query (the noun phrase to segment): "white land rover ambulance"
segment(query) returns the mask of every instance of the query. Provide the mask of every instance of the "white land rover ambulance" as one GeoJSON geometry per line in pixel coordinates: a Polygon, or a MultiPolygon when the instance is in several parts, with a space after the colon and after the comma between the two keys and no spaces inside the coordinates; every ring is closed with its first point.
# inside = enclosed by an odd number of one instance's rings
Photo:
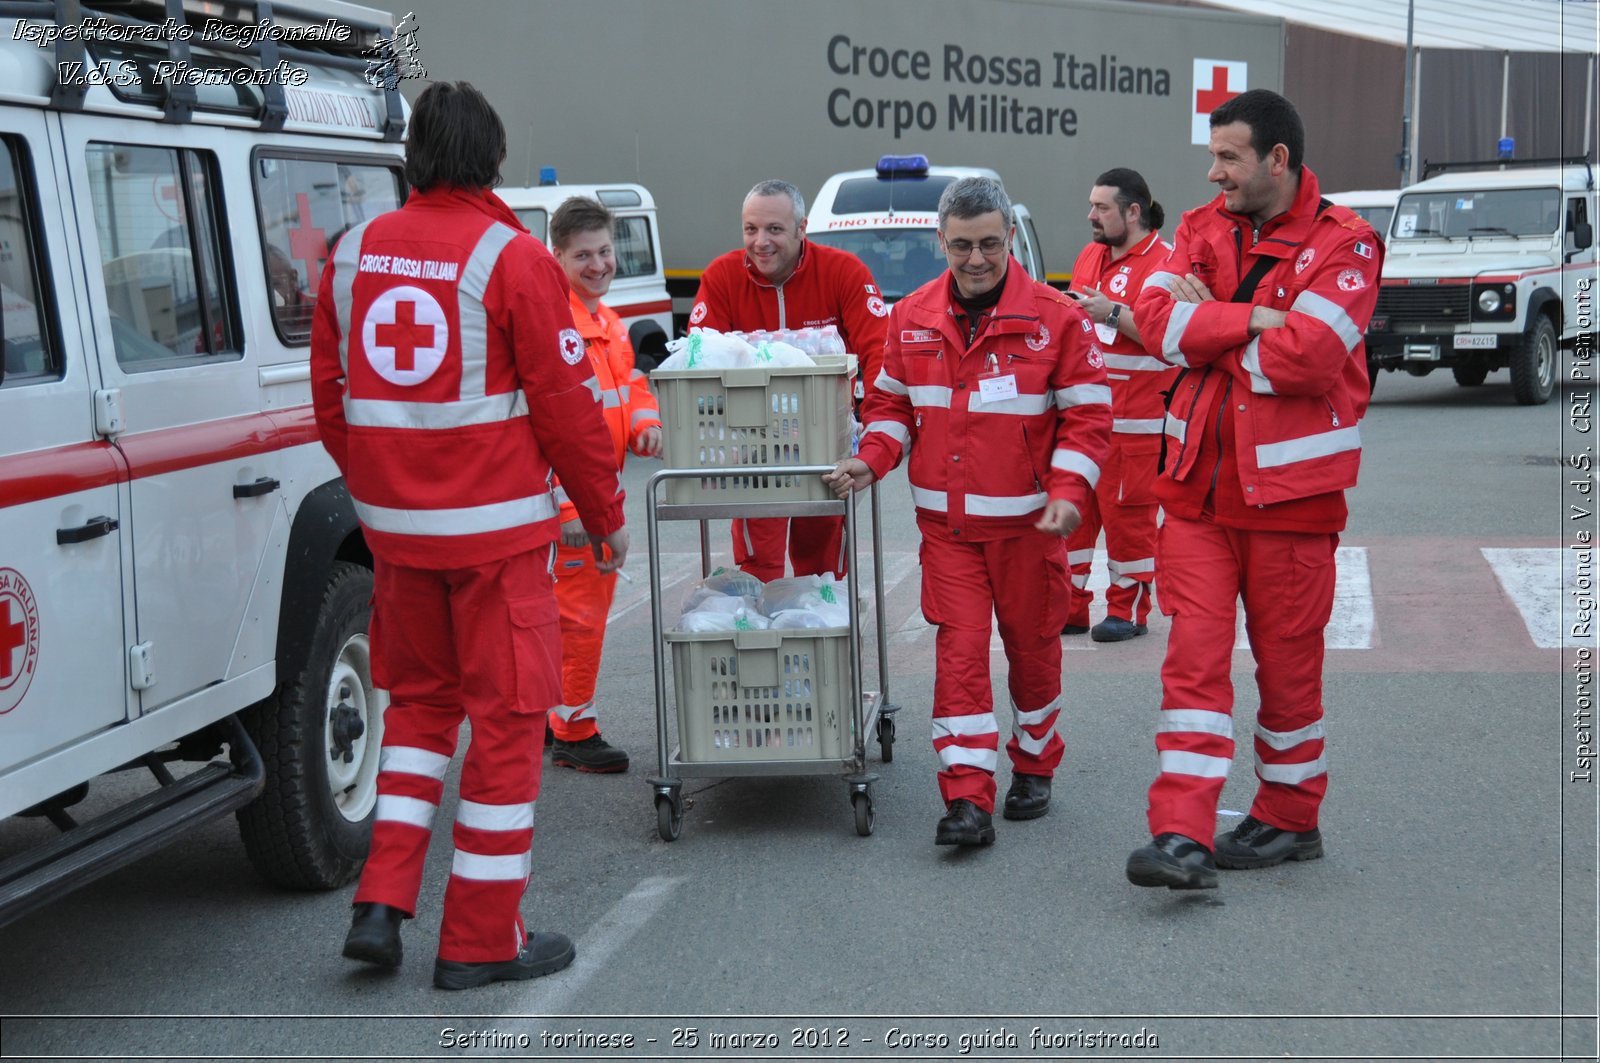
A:
{"type": "Polygon", "coordinates": [[[549,218],[566,199],[578,195],[597,200],[613,211],[616,221],[613,242],[617,272],[604,302],[620,315],[636,354],[636,367],[647,373],[666,356],[666,345],[672,333],[672,306],[665,276],[655,202],[650,192],[638,184],[552,184],[529,187],[501,187],[495,191],[537,238],[547,243],[549,218]]]}
{"type": "Polygon", "coordinates": [[[1425,168],[1425,179],[1402,190],[1389,232],[1380,293],[1366,339],[1370,376],[1382,369],[1422,376],[1447,365],[1461,387],[1481,386],[1490,372],[1509,367],[1512,394],[1520,405],[1547,403],[1561,372],[1559,349],[1576,341],[1583,316],[1575,312],[1581,277],[1593,278],[1597,262],[1595,241],[1596,187],[1592,167],[1583,159],[1438,164],[1425,168]]]}
{"type": "Polygon", "coordinates": [[[330,0],[226,3],[0,3],[0,296],[4,306],[0,382],[0,816],[48,816],[61,833],[22,852],[0,852],[0,923],[221,816],[236,811],[250,860],[269,881],[293,888],[333,888],[355,876],[367,852],[385,697],[371,682],[367,634],[372,567],[347,491],[319,442],[310,402],[308,343],[315,290],[330,245],[345,229],[402,203],[404,106],[396,89],[369,85],[367,49],[396,34],[390,14],[330,0]],[[79,824],[72,810],[99,776],[120,769],[148,777],[149,791],[79,824]]]}
{"type": "MultiPolygon", "coordinates": [[[[925,155],[890,155],[881,157],[874,169],[838,173],[827,179],[810,207],[806,236],[817,243],[851,252],[868,266],[886,300],[892,304],[939,275],[948,265],[938,245],[937,207],[940,195],[949,184],[962,177],[979,176],[1000,179],[992,169],[954,166],[931,166],[925,155]]],[[[1046,280],[1038,237],[1027,207],[1013,202],[1012,219],[1016,232],[1012,253],[1035,280],[1046,280]]]]}

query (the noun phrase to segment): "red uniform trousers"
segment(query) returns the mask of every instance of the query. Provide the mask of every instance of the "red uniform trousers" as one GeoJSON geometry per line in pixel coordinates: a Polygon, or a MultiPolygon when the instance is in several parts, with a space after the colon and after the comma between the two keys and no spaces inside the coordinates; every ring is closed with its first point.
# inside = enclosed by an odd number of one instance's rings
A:
{"type": "Polygon", "coordinates": [[[531,847],[546,711],[558,695],[559,623],[548,574],[549,550],[542,547],[495,562],[457,570],[422,570],[377,562],[372,629],[374,681],[391,692],[391,703],[385,714],[376,812],[370,853],[355,898],[415,912],[432,825],[463,718],[471,721],[471,740],[463,762],[453,834],[454,856],[444,904],[438,957],[457,962],[501,961],[514,958],[526,937],[519,906],[531,873],[531,847]]]}
{"type": "Polygon", "coordinates": [[[927,622],[936,626],[936,667],[932,721],[933,744],[940,761],[939,787],[946,804],[961,798],[992,814],[995,805],[998,738],[990,670],[990,617],[996,617],[1007,660],[1013,731],[1006,748],[1014,773],[1051,777],[1063,757],[1064,745],[1055,728],[1061,705],[1061,630],[1068,604],[1058,590],[1066,580],[1065,548],[1061,538],[1035,533],[971,543],[950,537],[942,524],[918,520],[923,532],[921,608],[927,622]]]}
{"type": "Polygon", "coordinates": [[[844,518],[836,516],[817,517],[736,519],[731,522],[734,561],[743,571],[767,583],[785,576],[785,540],[794,576],[832,574],[837,578],[845,578],[847,566],[843,548],[844,518]]]}
{"type": "Polygon", "coordinates": [[[1071,574],[1072,602],[1066,623],[1087,627],[1094,593],[1087,589],[1095,543],[1103,525],[1106,535],[1110,585],[1106,591],[1107,615],[1145,625],[1151,607],[1155,577],[1155,550],[1159,504],[1151,490],[1156,478],[1160,451],[1159,437],[1114,435],[1093,500],[1080,526],[1066,541],[1071,574]]]}
{"type": "Polygon", "coordinates": [[[1234,754],[1231,671],[1238,600],[1242,598],[1260,698],[1255,734],[1255,770],[1261,783],[1249,814],[1268,824],[1294,832],[1314,829],[1327,785],[1322,698],[1324,631],[1332,611],[1338,534],[1243,530],[1169,514],[1160,532],[1159,567],[1162,612],[1172,618],[1168,649],[1162,670],[1163,698],[1156,739],[1160,773],[1150,788],[1148,815],[1152,835],[1175,831],[1209,847],[1216,830],[1217,803],[1234,754]]]}
{"type": "Polygon", "coordinates": [[[596,568],[592,548],[560,545],[557,550],[555,594],[560,614],[561,652],[561,703],[552,709],[549,719],[554,738],[569,742],[581,741],[599,732],[598,715],[593,700],[602,653],[607,619],[613,600],[617,581],[616,573],[602,573],[596,568]]]}

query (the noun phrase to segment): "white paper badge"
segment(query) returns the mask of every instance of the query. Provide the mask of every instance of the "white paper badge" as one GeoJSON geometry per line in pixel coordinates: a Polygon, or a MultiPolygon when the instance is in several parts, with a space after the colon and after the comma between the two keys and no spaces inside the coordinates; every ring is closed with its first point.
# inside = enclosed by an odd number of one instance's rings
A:
{"type": "Polygon", "coordinates": [[[984,404],[999,402],[1018,397],[1015,374],[1009,374],[1001,376],[980,378],[980,397],[984,404]]]}

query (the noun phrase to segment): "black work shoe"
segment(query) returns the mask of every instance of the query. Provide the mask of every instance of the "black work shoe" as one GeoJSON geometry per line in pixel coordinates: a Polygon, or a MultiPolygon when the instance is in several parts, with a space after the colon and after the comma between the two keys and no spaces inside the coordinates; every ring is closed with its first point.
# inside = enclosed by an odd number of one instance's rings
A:
{"type": "Polygon", "coordinates": [[[406,915],[398,908],[375,902],[362,902],[354,905],[352,924],[345,941],[342,954],[347,958],[385,967],[398,967],[402,959],[402,947],[400,937],[400,926],[406,915]]]}
{"type": "Polygon", "coordinates": [[[1125,874],[1132,884],[1148,887],[1164,886],[1173,890],[1217,888],[1217,870],[1211,854],[1201,843],[1182,835],[1168,832],[1156,836],[1151,844],[1136,850],[1128,857],[1125,874]]]}
{"type": "Polygon", "coordinates": [[[1093,627],[1090,633],[1091,639],[1097,642],[1115,642],[1128,640],[1147,633],[1148,627],[1144,624],[1135,624],[1131,620],[1109,616],[1093,627]]]}
{"type": "Polygon", "coordinates": [[[1320,831],[1316,828],[1302,832],[1287,831],[1267,824],[1249,815],[1231,831],[1215,837],[1216,862],[1220,867],[1228,869],[1252,869],[1273,866],[1286,860],[1305,861],[1321,858],[1324,852],[1320,831]]]}
{"type": "Polygon", "coordinates": [[[1044,816],[1048,810],[1051,792],[1051,778],[1032,774],[1015,773],[1010,787],[1004,800],[1003,817],[1010,820],[1028,820],[1044,816]]]}
{"type": "Polygon", "coordinates": [[[552,764],[590,773],[616,773],[626,771],[630,762],[626,752],[608,743],[597,733],[581,741],[569,742],[554,738],[552,744],[552,764]]]}
{"type": "Polygon", "coordinates": [[[1089,625],[1069,622],[1063,626],[1061,635],[1081,635],[1089,632],[1089,625]]]}
{"type": "Polygon", "coordinates": [[[482,986],[497,981],[525,980],[547,975],[563,969],[572,963],[575,957],[574,944],[564,935],[552,932],[529,933],[519,954],[511,960],[471,963],[435,959],[434,984],[439,989],[458,990],[482,986]]]}
{"type": "Polygon", "coordinates": [[[935,845],[991,845],[995,839],[995,834],[990,813],[981,810],[968,800],[958,799],[951,802],[946,815],[937,822],[935,845]]]}

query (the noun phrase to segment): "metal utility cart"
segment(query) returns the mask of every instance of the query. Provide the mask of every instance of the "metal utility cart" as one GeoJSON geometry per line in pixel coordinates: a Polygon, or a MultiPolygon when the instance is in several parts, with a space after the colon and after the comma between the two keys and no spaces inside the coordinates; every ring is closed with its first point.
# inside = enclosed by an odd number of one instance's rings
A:
{"type": "Polygon", "coordinates": [[[648,480],[646,505],[660,775],[651,779],[659,834],[666,842],[678,839],[684,818],[683,778],[841,774],[846,783],[859,835],[870,835],[875,819],[871,789],[878,776],[866,771],[866,736],[875,733],[884,762],[892,761],[895,707],[888,704],[880,502],[876,484],[870,490],[879,691],[863,689],[856,495],[846,502],[832,497],[820,479],[849,448],[849,382],[853,377],[854,357],[843,356],[801,368],[656,371],[651,378],[661,400],[669,466],[648,480]],[[707,521],[720,519],[843,515],[850,623],[839,628],[742,630],[697,633],[668,630],[662,611],[659,529],[660,521],[700,521],[702,575],[710,576],[711,554],[707,521]],[[674,713],[669,713],[667,655],[672,655],[674,713]],[[675,716],[678,744],[671,747],[669,728],[675,716]]]}

